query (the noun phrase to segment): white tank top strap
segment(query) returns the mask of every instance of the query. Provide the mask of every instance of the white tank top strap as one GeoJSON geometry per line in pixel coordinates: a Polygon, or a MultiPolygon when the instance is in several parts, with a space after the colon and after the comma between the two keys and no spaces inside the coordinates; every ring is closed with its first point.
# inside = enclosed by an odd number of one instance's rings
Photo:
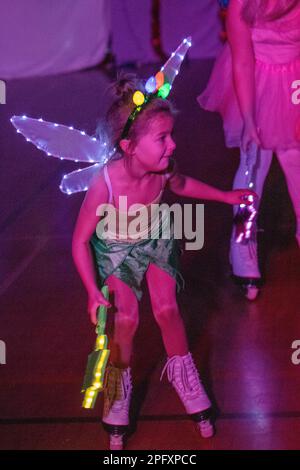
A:
{"type": "MultiPolygon", "coordinates": [[[[106,183],[109,194],[109,198],[108,202],[109,204],[113,204],[113,193],[112,186],[108,171],[107,165],[105,165],[103,169],[104,178],[106,183]]],[[[165,185],[168,179],[171,175],[171,173],[167,173],[162,175],[162,185],[160,193],[158,196],[161,196],[162,192],[163,192],[165,185]]]]}
{"type": "Polygon", "coordinates": [[[108,203],[111,204],[112,204],[113,200],[113,196],[112,187],[110,179],[107,168],[107,165],[105,165],[104,168],[104,178],[108,189],[109,195],[109,199],[108,203]]]}

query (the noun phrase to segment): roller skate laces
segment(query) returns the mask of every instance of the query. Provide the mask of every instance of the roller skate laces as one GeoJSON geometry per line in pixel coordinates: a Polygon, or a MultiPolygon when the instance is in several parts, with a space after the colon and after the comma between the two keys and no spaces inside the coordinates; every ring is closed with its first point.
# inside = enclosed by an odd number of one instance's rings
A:
{"type": "Polygon", "coordinates": [[[210,437],[214,434],[214,430],[209,418],[211,410],[211,403],[204,389],[192,357],[191,352],[184,356],[174,356],[168,359],[163,369],[160,380],[161,381],[166,370],[167,372],[168,380],[175,389],[185,408],[187,414],[191,415],[192,419],[197,422],[197,425],[202,437],[210,437]]]}

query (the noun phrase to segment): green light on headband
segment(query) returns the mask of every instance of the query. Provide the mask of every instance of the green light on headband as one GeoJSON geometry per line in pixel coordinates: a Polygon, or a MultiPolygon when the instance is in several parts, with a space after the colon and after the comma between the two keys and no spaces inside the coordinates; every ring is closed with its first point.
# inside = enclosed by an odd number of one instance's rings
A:
{"type": "Polygon", "coordinates": [[[159,98],[165,99],[167,98],[169,94],[171,89],[171,85],[168,83],[166,83],[159,89],[157,94],[159,98]]]}

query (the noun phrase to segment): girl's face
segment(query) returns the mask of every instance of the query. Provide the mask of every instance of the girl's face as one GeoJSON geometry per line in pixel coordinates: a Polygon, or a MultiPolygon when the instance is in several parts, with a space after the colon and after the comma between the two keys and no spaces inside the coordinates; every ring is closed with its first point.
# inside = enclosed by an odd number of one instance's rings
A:
{"type": "Polygon", "coordinates": [[[138,160],[139,164],[147,171],[152,172],[159,172],[168,168],[170,158],[175,150],[176,145],[172,137],[172,135],[174,124],[174,120],[172,116],[166,113],[162,112],[157,114],[157,116],[152,119],[147,127],[146,133],[142,136],[137,138],[137,141],[134,146],[132,153],[132,157],[138,160]]]}

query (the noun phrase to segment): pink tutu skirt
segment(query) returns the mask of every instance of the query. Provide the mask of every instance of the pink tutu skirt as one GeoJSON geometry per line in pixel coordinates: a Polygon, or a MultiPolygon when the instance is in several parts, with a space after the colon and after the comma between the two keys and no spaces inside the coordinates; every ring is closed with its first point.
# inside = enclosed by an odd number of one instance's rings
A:
{"type": "MultiPolygon", "coordinates": [[[[300,104],[293,103],[293,98],[297,89],[291,87],[297,80],[300,85],[300,22],[298,28],[291,32],[286,29],[280,35],[281,40],[285,34],[285,41],[281,44],[278,40],[279,33],[275,30],[256,30],[253,34],[254,49],[256,58],[255,65],[256,123],[260,133],[263,148],[269,149],[300,148],[300,104]],[[266,45],[266,32],[269,40],[266,45]]],[[[200,105],[206,110],[219,112],[222,116],[226,143],[228,147],[240,147],[243,123],[233,82],[231,51],[229,44],[225,44],[215,63],[209,82],[205,90],[197,99],[200,105]]],[[[300,97],[298,92],[298,101],[300,97]]]]}

